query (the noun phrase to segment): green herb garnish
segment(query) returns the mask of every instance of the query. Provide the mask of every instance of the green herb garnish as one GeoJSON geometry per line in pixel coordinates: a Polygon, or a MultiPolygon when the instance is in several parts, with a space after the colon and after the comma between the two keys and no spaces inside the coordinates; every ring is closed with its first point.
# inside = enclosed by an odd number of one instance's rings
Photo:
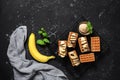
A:
{"type": "Polygon", "coordinates": [[[45,31],[43,34],[42,32],[42,36],[47,38],[48,36],[48,35],[45,31]]]}
{"type": "Polygon", "coordinates": [[[42,28],[38,31],[38,35],[39,33],[43,38],[44,39],[39,39],[37,40],[37,44],[42,45],[46,45],[46,43],[50,43],[49,38],[48,40],[48,35],[44,28],[42,28]]]}
{"type": "Polygon", "coordinates": [[[42,45],[47,45],[45,43],[42,39],[38,39],[37,42],[37,44],[42,45]]]}
{"type": "Polygon", "coordinates": [[[39,29],[44,32],[45,32],[45,29],[43,28],[39,29]]]}
{"type": "Polygon", "coordinates": [[[42,34],[44,32],[42,31],[38,31],[38,34],[42,34]]]}
{"type": "Polygon", "coordinates": [[[93,27],[90,21],[87,22],[87,27],[88,31],[92,34],[93,30],[92,31],[93,27]]]}
{"type": "Polygon", "coordinates": [[[45,38],[42,40],[46,43],[50,43],[50,41],[46,38],[45,38]]]}

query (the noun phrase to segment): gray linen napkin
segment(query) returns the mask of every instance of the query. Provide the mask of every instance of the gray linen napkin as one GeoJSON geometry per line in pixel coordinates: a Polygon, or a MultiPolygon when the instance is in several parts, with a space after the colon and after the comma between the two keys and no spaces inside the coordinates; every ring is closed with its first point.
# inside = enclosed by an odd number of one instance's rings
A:
{"type": "Polygon", "coordinates": [[[33,60],[27,60],[25,57],[26,52],[24,46],[24,42],[26,41],[27,35],[27,27],[25,26],[21,26],[17,28],[12,34],[10,38],[10,45],[9,43],[7,54],[11,64],[13,66],[14,78],[16,80],[68,80],[68,79],[62,71],[51,65],[43,63],[39,63],[33,60]]]}

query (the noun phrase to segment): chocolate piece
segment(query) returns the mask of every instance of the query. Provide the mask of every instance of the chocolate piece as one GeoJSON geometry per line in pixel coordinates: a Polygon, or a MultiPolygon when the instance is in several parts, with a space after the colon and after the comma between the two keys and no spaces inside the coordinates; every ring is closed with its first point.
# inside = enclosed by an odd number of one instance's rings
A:
{"type": "Polygon", "coordinates": [[[72,64],[72,66],[78,66],[80,63],[79,58],[76,51],[74,50],[69,52],[68,53],[69,57],[72,64]]]}
{"type": "Polygon", "coordinates": [[[68,41],[68,45],[67,43],[68,47],[75,48],[76,46],[76,42],[78,37],[78,33],[73,32],[69,32],[68,41]]]}
{"type": "Polygon", "coordinates": [[[91,37],[91,51],[94,52],[100,52],[100,37],[91,37]]]}
{"type": "Polygon", "coordinates": [[[78,41],[80,49],[82,53],[90,51],[90,49],[88,45],[88,42],[86,37],[81,37],[77,39],[79,40],[78,41]]]}
{"type": "Polygon", "coordinates": [[[91,53],[87,54],[83,54],[79,55],[80,59],[81,64],[82,63],[91,62],[95,61],[95,58],[94,53],[91,53]]]}
{"type": "Polygon", "coordinates": [[[59,40],[58,43],[58,55],[63,58],[66,56],[67,52],[67,41],[65,40],[59,40]]]}

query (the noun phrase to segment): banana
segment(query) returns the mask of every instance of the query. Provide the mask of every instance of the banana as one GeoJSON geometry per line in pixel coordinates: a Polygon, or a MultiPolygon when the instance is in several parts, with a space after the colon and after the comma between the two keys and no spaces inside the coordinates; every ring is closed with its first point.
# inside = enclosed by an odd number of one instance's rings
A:
{"type": "Polygon", "coordinates": [[[51,59],[54,59],[56,57],[54,56],[48,56],[44,55],[38,51],[37,46],[36,48],[35,38],[35,34],[33,33],[31,33],[28,40],[28,45],[29,51],[32,57],[39,62],[46,62],[51,59]]]}

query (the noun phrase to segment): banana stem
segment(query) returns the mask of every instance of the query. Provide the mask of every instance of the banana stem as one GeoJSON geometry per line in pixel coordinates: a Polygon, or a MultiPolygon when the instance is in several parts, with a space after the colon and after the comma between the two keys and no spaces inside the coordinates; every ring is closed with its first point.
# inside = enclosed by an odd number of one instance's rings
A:
{"type": "Polygon", "coordinates": [[[55,59],[55,56],[50,56],[47,58],[51,59],[55,59]]]}

